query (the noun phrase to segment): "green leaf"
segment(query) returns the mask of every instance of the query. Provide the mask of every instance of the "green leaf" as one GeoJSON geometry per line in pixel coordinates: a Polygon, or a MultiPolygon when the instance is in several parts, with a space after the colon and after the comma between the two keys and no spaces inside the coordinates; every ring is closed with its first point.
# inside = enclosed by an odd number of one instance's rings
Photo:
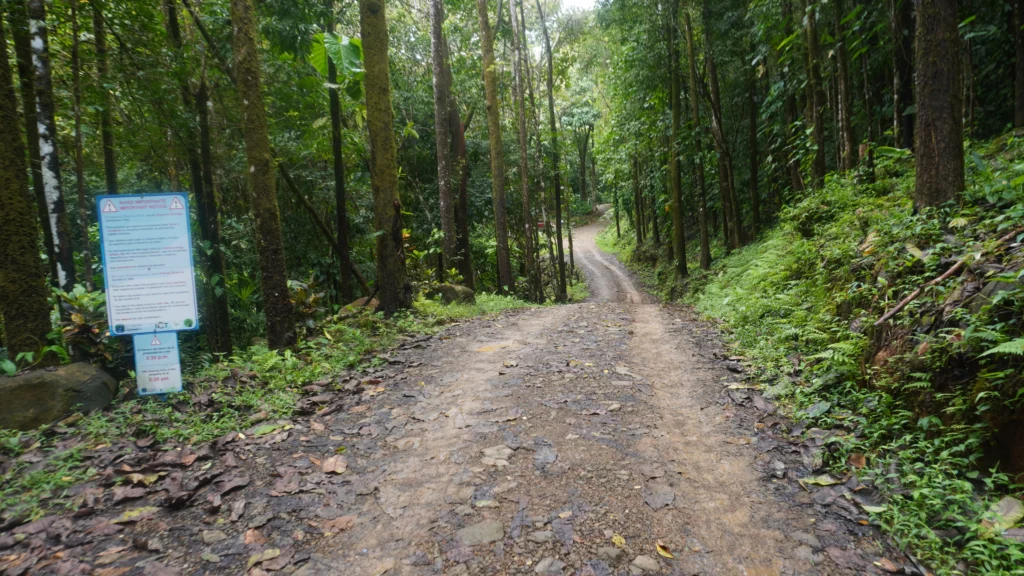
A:
{"type": "Polygon", "coordinates": [[[9,360],[5,359],[6,360],[0,361],[0,368],[3,372],[9,376],[14,374],[17,372],[17,368],[15,364],[9,360]]]}
{"type": "Polygon", "coordinates": [[[324,34],[314,34],[312,44],[308,58],[312,66],[323,76],[327,76],[327,52],[325,48],[324,38],[324,34]]]}
{"type": "Polygon", "coordinates": [[[994,354],[1005,354],[1024,355],[1024,338],[1019,338],[1011,341],[1006,342],[988,350],[980,355],[982,357],[994,354]]]}

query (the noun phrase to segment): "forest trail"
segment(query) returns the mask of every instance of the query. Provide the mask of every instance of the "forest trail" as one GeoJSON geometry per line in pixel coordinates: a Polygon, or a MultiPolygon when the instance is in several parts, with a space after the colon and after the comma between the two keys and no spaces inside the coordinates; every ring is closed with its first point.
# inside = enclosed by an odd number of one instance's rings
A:
{"type": "MultiPolygon", "coordinates": [[[[619,263],[593,245],[598,223],[578,229],[575,241],[577,262],[586,269],[594,297],[585,303],[532,309],[459,324],[434,337],[410,339],[386,357],[382,367],[338,377],[338,384],[352,391],[325,401],[332,409],[290,421],[283,431],[220,440],[209,473],[221,474],[212,491],[224,494],[214,505],[146,511],[148,517],[118,533],[104,533],[76,549],[76,560],[131,570],[104,574],[266,574],[271,572],[343,576],[547,574],[597,576],[630,574],[721,575],[848,574],[870,572],[870,561],[848,571],[839,565],[875,545],[873,529],[850,521],[798,485],[792,472],[800,467],[800,447],[782,431],[769,403],[742,384],[741,367],[721,354],[716,330],[682,310],[648,302],[619,263]],[[343,466],[324,467],[344,446],[343,466]],[[775,480],[770,471],[790,471],[787,479],[775,480]],[[659,541],[675,558],[659,556],[659,541]]],[[[137,502],[106,508],[87,521],[103,527],[137,502]]]]}

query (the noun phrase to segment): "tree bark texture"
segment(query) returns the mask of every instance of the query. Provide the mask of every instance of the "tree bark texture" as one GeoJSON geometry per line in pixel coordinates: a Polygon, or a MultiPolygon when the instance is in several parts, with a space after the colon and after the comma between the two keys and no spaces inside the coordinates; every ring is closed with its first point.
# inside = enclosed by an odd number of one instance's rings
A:
{"type": "Polygon", "coordinates": [[[494,35],[489,22],[487,0],[477,0],[478,17],[480,26],[485,92],[485,103],[488,126],[492,179],[492,196],[495,219],[496,247],[499,293],[506,293],[514,286],[508,242],[507,211],[505,196],[505,164],[501,130],[500,106],[498,95],[497,67],[494,54],[494,35]]]}
{"type": "Polygon", "coordinates": [[[537,7],[545,43],[545,50],[547,57],[547,90],[549,125],[551,136],[551,154],[555,209],[556,244],[558,267],[558,290],[555,301],[562,302],[567,301],[567,296],[564,253],[562,239],[562,197],[560,163],[560,151],[556,123],[553,90],[553,59],[551,42],[542,6],[540,0],[536,0],[537,7]]]}
{"type": "Polygon", "coordinates": [[[840,132],[841,170],[846,171],[855,169],[857,164],[857,147],[852,115],[853,111],[850,83],[849,60],[845,27],[842,21],[846,14],[843,0],[834,0],[834,23],[836,42],[837,83],[839,123],[840,132]]]}
{"type": "Polygon", "coordinates": [[[750,241],[756,239],[759,233],[760,219],[759,176],[758,119],[759,115],[758,92],[758,84],[755,70],[751,70],[751,75],[749,93],[749,111],[748,148],[750,169],[749,192],[752,214],[752,222],[750,232],[750,241]]]}
{"type": "Polygon", "coordinates": [[[446,267],[454,264],[457,258],[457,241],[455,225],[455,214],[452,181],[450,118],[451,78],[446,65],[446,51],[443,30],[444,18],[444,9],[442,0],[430,0],[430,27],[435,129],[436,158],[437,162],[440,220],[443,236],[442,249],[446,267]]]}
{"type": "Polygon", "coordinates": [[[86,197],[84,169],[82,128],[81,115],[81,70],[80,47],[80,30],[78,16],[78,0],[69,0],[72,31],[71,62],[72,72],[72,92],[74,127],[74,157],[76,184],[76,193],[78,205],[78,220],[82,241],[80,253],[82,259],[84,283],[88,290],[93,290],[93,270],[89,234],[90,224],[89,209],[86,197]]]}
{"type": "Polygon", "coordinates": [[[914,203],[915,209],[939,205],[956,197],[964,188],[963,126],[957,5],[956,0],[916,0],[916,50],[917,108],[915,132],[915,151],[916,161],[914,203]]]}
{"type": "MultiPolygon", "coordinates": [[[[350,237],[347,206],[346,173],[342,148],[340,93],[337,87],[337,67],[333,60],[328,57],[328,83],[331,87],[328,91],[331,128],[332,162],[336,211],[337,240],[339,247],[339,291],[343,302],[351,302],[355,296],[352,284],[350,237]]],[[[328,17],[325,33],[330,33],[333,29],[334,0],[327,0],[328,17]]]]}
{"type": "Polygon", "coordinates": [[[394,136],[394,115],[392,107],[388,52],[389,40],[384,0],[359,0],[360,24],[364,53],[367,112],[367,123],[370,139],[370,172],[375,212],[377,285],[379,305],[377,310],[389,315],[412,304],[412,291],[406,272],[401,205],[399,196],[397,154],[394,136]]]}
{"type": "Polygon", "coordinates": [[[675,257],[674,268],[677,276],[682,277],[687,275],[685,224],[683,207],[679,152],[681,133],[681,84],[679,70],[680,65],[679,44],[677,35],[680,0],[671,0],[668,27],[668,44],[670,60],[670,88],[671,130],[668,151],[668,168],[670,184],[670,198],[672,206],[673,235],[671,245],[675,257]]]}
{"type": "Polygon", "coordinates": [[[808,118],[811,124],[811,130],[812,140],[815,146],[815,150],[811,165],[811,177],[813,185],[819,189],[823,185],[826,172],[825,139],[823,111],[825,105],[825,96],[822,80],[817,27],[816,23],[817,15],[816,0],[805,0],[806,16],[806,33],[807,71],[808,75],[807,94],[808,118]]]}
{"type": "Polygon", "coordinates": [[[106,189],[108,194],[118,194],[118,182],[111,111],[113,106],[108,89],[102,84],[109,78],[108,67],[108,57],[105,32],[105,23],[100,0],[92,1],[93,15],[94,37],[96,64],[96,73],[101,82],[100,90],[101,96],[100,119],[106,189]]]}
{"type": "Polygon", "coordinates": [[[689,14],[684,12],[684,21],[689,63],[689,76],[692,129],[698,154],[695,160],[698,191],[698,222],[700,234],[700,267],[704,270],[710,269],[711,262],[710,241],[707,218],[706,187],[704,164],[701,153],[702,149],[702,139],[700,133],[700,114],[698,92],[699,94],[696,58],[691,22],[689,14]]]}
{"type": "Polygon", "coordinates": [[[251,0],[231,0],[230,11],[233,28],[233,68],[242,105],[244,141],[249,168],[249,179],[252,208],[256,220],[257,246],[261,275],[261,283],[266,321],[268,346],[273,350],[295,345],[296,337],[292,306],[287,284],[287,272],[276,190],[274,164],[268,132],[262,89],[256,18],[251,0]]]}
{"type": "Polygon", "coordinates": [[[893,78],[894,108],[894,130],[896,134],[896,146],[901,146],[906,149],[913,149],[915,142],[915,115],[906,113],[913,104],[914,92],[914,25],[913,0],[891,0],[891,17],[894,52],[894,74],[893,78]]]}
{"type": "Polygon", "coordinates": [[[13,360],[22,352],[38,352],[47,344],[46,337],[50,329],[50,322],[45,273],[39,254],[37,217],[29,191],[25,158],[25,150],[12,74],[9,64],[6,35],[0,17],[0,207],[0,265],[0,311],[4,322],[5,344],[9,357],[13,360]]]}
{"type": "Polygon", "coordinates": [[[55,262],[57,286],[68,293],[77,282],[57,150],[57,134],[48,37],[44,0],[28,0],[29,31],[34,71],[35,104],[37,117],[38,140],[35,144],[39,149],[43,187],[47,214],[45,231],[49,233],[52,241],[50,256],[55,262]]]}

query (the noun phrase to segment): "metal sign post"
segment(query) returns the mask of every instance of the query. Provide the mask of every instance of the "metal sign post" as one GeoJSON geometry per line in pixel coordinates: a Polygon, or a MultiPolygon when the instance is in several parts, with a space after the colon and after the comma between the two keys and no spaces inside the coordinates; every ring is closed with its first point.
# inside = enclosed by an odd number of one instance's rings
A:
{"type": "Polygon", "coordinates": [[[188,200],[184,193],[141,195],[104,195],[96,197],[106,294],[109,329],[112,335],[133,335],[139,394],[162,394],[181,390],[181,372],[176,332],[199,330],[198,311],[193,261],[188,200]]]}

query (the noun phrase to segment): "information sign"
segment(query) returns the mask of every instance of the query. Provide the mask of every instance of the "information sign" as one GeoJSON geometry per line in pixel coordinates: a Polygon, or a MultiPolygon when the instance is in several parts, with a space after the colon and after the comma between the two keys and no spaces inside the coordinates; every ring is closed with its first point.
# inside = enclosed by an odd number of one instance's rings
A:
{"type": "Polygon", "coordinates": [[[198,330],[198,312],[190,235],[188,202],[185,194],[154,194],[150,195],[104,195],[96,198],[104,269],[109,327],[112,335],[198,330]]]}
{"type": "Polygon", "coordinates": [[[182,391],[182,376],[179,358],[179,352],[177,334],[171,331],[163,333],[137,334],[133,336],[134,344],[136,378],[138,393],[142,395],[164,394],[182,391]]]}

